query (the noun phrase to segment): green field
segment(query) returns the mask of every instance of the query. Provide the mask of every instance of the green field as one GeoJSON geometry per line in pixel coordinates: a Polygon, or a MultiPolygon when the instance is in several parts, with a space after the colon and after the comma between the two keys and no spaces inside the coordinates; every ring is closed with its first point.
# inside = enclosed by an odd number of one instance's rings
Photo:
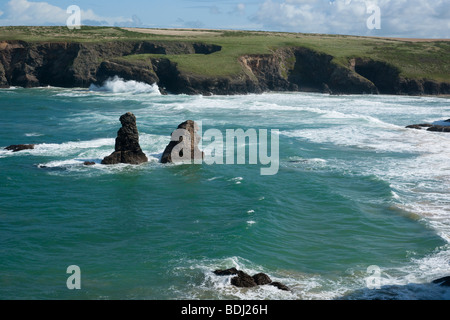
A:
{"type": "MultiPolygon", "coordinates": [[[[446,40],[426,41],[416,41],[399,39],[363,37],[338,35],[244,31],[206,30],[189,30],[183,29],[177,34],[177,30],[171,29],[158,29],[158,33],[141,33],[114,27],[94,27],[84,26],[80,29],[69,30],[65,27],[0,27],[0,41],[7,40],[21,40],[31,42],[93,42],[146,40],[150,41],[179,42],[201,42],[207,44],[213,44],[222,46],[222,50],[208,55],[164,55],[177,64],[180,70],[201,75],[207,75],[226,76],[239,74],[243,70],[238,62],[238,57],[249,54],[269,54],[278,48],[289,47],[305,47],[334,56],[334,62],[343,65],[348,65],[350,59],[356,57],[368,58],[386,62],[398,68],[400,75],[407,78],[428,79],[450,82],[450,41],[446,40]]],[[[149,55],[136,55],[125,57],[125,59],[147,59],[149,55]]],[[[150,55],[154,57],[159,55],[150,55]]]]}

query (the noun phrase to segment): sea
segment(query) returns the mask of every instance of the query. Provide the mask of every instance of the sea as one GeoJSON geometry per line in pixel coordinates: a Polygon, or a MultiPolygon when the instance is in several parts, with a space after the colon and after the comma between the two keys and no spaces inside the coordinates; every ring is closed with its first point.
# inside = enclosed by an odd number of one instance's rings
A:
{"type": "MultiPolygon", "coordinates": [[[[450,117],[450,99],[443,97],[372,95],[333,95],[313,93],[270,93],[225,96],[161,95],[157,86],[114,78],[101,85],[88,88],[8,88],[0,91],[0,300],[50,300],[55,299],[132,300],[450,300],[450,289],[431,282],[450,274],[450,134],[405,128],[409,124],[443,121],[450,117]],[[250,163],[250,141],[246,160],[242,163],[161,164],[159,160],[175,129],[186,120],[201,122],[203,131],[211,129],[224,134],[230,129],[275,132],[278,143],[278,171],[270,175],[261,174],[262,163],[250,163]],[[143,164],[102,165],[100,160],[113,152],[121,115],[130,111],[136,116],[141,148],[150,161],[143,164]],[[269,285],[241,289],[230,284],[231,276],[218,276],[212,271],[233,267],[252,275],[261,272],[289,287],[288,292],[269,285]],[[34,149],[12,152],[3,148],[13,144],[36,144],[34,149]],[[96,164],[84,165],[85,160],[96,164]]],[[[205,147],[213,142],[204,140],[205,147]]]]}

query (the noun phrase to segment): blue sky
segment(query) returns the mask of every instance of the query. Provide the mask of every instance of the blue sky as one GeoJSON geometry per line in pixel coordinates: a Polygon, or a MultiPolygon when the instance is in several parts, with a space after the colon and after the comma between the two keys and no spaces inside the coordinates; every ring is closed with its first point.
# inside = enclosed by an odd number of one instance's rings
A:
{"type": "Polygon", "coordinates": [[[218,1],[196,0],[174,0],[160,1],[126,0],[95,1],[81,0],[0,0],[0,25],[64,25],[69,15],[65,10],[71,5],[80,6],[82,24],[95,25],[161,28],[196,28],[257,30],[360,35],[432,38],[450,38],[450,0],[435,0],[431,1],[415,0],[226,0],[218,1]]]}

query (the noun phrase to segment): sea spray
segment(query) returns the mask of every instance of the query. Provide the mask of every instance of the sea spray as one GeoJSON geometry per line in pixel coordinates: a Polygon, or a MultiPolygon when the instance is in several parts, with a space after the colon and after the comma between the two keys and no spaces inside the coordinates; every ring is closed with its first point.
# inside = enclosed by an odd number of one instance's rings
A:
{"type": "Polygon", "coordinates": [[[91,83],[89,90],[98,92],[121,93],[144,94],[150,94],[159,95],[161,94],[158,87],[156,83],[150,85],[150,84],[145,83],[132,80],[127,81],[117,76],[112,77],[107,80],[100,86],[91,83]]]}

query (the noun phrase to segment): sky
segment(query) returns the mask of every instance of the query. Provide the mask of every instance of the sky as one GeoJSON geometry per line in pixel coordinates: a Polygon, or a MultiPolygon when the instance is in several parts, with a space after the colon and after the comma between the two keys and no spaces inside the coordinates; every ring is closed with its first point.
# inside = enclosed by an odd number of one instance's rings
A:
{"type": "Polygon", "coordinates": [[[0,0],[0,26],[19,25],[65,25],[72,12],[67,13],[67,8],[72,5],[79,6],[82,25],[118,26],[156,28],[195,28],[274,31],[312,33],[421,38],[450,38],[450,0],[434,0],[430,1],[418,0],[223,0],[219,1],[197,0],[168,0],[164,1],[142,0],[57,0],[0,0]]]}

